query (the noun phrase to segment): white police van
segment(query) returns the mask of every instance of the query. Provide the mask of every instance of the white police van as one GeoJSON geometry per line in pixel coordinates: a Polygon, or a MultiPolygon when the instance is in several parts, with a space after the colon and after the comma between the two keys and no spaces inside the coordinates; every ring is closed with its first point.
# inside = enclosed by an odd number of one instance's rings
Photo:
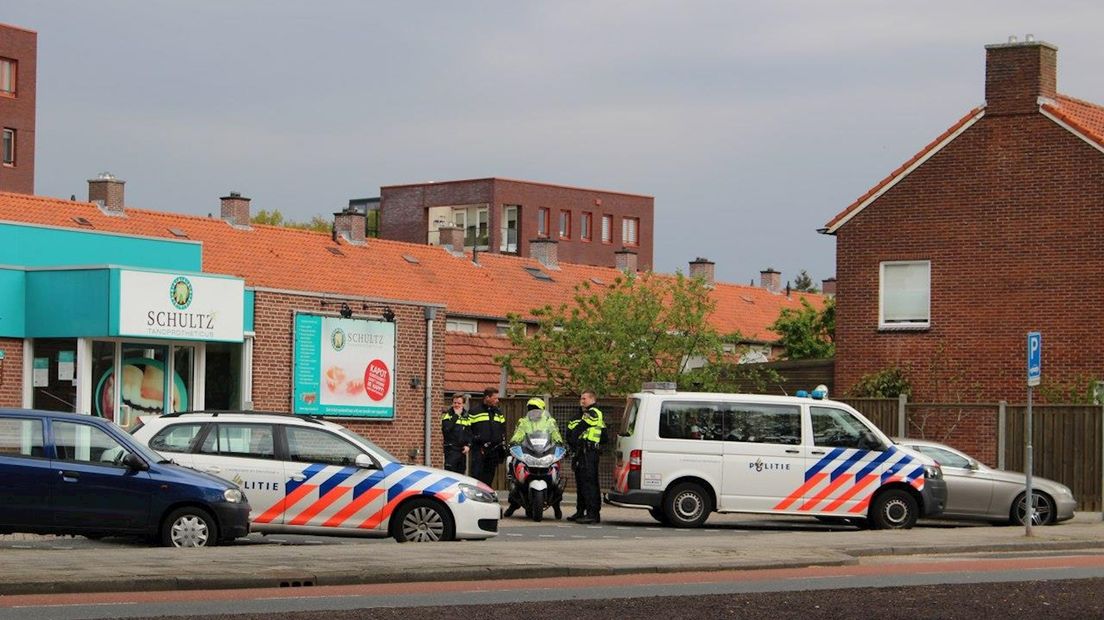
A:
{"type": "Polygon", "coordinates": [[[845,403],[826,400],[826,389],[814,390],[813,397],[677,392],[673,383],[649,384],[628,399],[615,451],[614,486],[605,497],[611,504],[648,508],[659,522],[679,527],[697,527],[715,511],[805,515],[831,521],[845,521],[880,528],[911,528],[919,517],[938,515],[945,505],[946,488],[939,465],[929,457],[895,444],[863,416],[845,403]]]}

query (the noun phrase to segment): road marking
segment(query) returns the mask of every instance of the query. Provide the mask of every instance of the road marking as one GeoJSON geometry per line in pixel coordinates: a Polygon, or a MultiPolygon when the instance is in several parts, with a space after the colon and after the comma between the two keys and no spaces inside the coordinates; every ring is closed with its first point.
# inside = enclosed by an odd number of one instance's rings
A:
{"type": "Polygon", "coordinates": [[[601,537],[604,539],[618,539],[621,538],[617,536],[605,535],[601,537]]]}
{"type": "Polygon", "coordinates": [[[506,533],[506,536],[521,537],[522,535],[523,534],[517,533],[506,533]]]}
{"type": "Polygon", "coordinates": [[[538,537],[545,538],[555,538],[555,535],[551,534],[539,534],[538,537]]]}

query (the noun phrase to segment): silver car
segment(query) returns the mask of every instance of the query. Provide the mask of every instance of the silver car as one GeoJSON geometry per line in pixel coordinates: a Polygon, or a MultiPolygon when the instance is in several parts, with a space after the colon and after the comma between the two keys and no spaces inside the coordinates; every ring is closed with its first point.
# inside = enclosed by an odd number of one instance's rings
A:
{"type": "MultiPolygon", "coordinates": [[[[980,520],[1021,525],[1026,511],[1025,493],[1026,487],[1026,474],[990,468],[958,450],[937,442],[908,438],[894,438],[895,442],[933,458],[941,465],[947,489],[946,507],[940,518],[980,520]]],[[[1036,499],[1033,525],[1047,525],[1070,519],[1074,516],[1076,502],[1070,489],[1060,483],[1040,477],[1033,477],[1033,495],[1036,499]]]]}

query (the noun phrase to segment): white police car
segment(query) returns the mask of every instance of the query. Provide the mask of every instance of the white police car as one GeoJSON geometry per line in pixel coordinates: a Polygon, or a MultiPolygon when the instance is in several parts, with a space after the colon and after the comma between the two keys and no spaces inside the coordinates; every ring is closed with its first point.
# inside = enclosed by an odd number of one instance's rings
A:
{"type": "Polygon", "coordinates": [[[375,536],[391,536],[400,542],[487,538],[497,534],[500,507],[494,490],[473,478],[443,470],[404,464],[368,440],[339,425],[323,420],[286,414],[215,412],[191,412],[141,418],[141,425],[132,432],[136,440],[180,464],[230,480],[249,495],[253,509],[250,516],[252,531],[375,536]]]}

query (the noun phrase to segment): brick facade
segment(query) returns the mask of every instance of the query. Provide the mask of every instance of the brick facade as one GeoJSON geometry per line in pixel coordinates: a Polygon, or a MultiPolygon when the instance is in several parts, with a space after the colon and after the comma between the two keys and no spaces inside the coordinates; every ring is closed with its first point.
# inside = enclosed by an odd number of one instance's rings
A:
{"type": "MultiPolygon", "coordinates": [[[[333,418],[332,420],[370,439],[403,461],[421,463],[424,438],[424,393],[426,338],[426,324],[423,306],[367,302],[370,308],[363,313],[379,315],[385,306],[394,310],[397,336],[396,364],[394,381],[396,412],[394,420],[361,420],[333,418]],[[418,378],[420,388],[411,387],[412,378],[418,378]],[[418,450],[417,456],[411,456],[411,450],[418,450]]],[[[296,311],[319,312],[321,298],[316,295],[281,293],[258,290],[255,299],[255,339],[253,351],[253,401],[255,410],[285,412],[290,411],[292,399],[293,320],[296,311]]],[[[441,468],[443,460],[438,413],[443,408],[445,323],[443,312],[438,312],[434,325],[434,348],[433,361],[431,463],[441,468]]]]}
{"type": "Polygon", "coordinates": [[[558,241],[558,261],[612,267],[616,266],[614,252],[626,246],[622,243],[622,223],[625,218],[638,218],[638,245],[629,247],[636,251],[639,270],[651,270],[653,263],[654,197],[493,178],[486,179],[381,187],[381,238],[422,244],[427,243],[429,227],[427,208],[442,206],[465,206],[488,205],[490,252],[498,252],[503,208],[512,205],[519,206],[518,255],[529,256],[529,241],[538,237],[538,208],[549,209],[549,237],[558,241]],[[570,239],[560,239],[558,222],[561,210],[571,213],[570,239]],[[613,215],[612,243],[603,243],[601,239],[602,215],[613,215]],[[583,213],[591,213],[591,242],[580,239],[583,213]]]}
{"type": "Polygon", "coordinates": [[[37,33],[8,25],[0,24],[0,58],[16,61],[16,91],[14,96],[0,94],[0,128],[14,129],[16,137],[15,152],[15,162],[13,166],[0,164],[0,191],[34,194],[36,93],[37,33]]]}
{"type": "Polygon", "coordinates": [[[23,339],[0,338],[0,348],[4,353],[4,358],[0,360],[0,407],[17,408],[22,407],[23,399],[22,389],[23,377],[23,339]]]}

